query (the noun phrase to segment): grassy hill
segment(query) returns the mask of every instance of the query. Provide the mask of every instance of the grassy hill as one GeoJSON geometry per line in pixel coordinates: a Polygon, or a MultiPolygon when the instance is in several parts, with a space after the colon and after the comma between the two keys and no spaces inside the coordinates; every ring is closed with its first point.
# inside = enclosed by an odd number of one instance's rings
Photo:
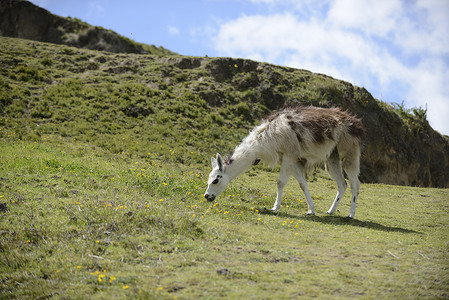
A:
{"type": "Polygon", "coordinates": [[[174,55],[174,53],[162,47],[157,47],[153,45],[148,45],[136,42],[118,34],[114,31],[105,29],[99,26],[93,26],[76,18],[69,17],[65,18],[54,14],[26,0],[0,0],[0,18],[2,21],[0,24],[0,35],[8,37],[16,37],[44,42],[47,42],[95,50],[99,50],[117,53],[132,53],[162,55],[174,55]]]}
{"type": "MultiPolygon", "coordinates": [[[[382,184],[362,184],[356,220],[343,219],[349,209],[349,195],[344,199],[336,216],[325,216],[336,191],[335,184],[324,172],[318,171],[311,180],[310,189],[316,203],[317,217],[304,216],[306,205],[297,183],[289,182],[279,215],[266,211],[274,203],[277,174],[257,165],[231,184],[222,197],[212,204],[203,199],[210,157],[218,151],[231,150],[268,111],[296,99],[315,105],[328,106],[339,98],[342,106],[365,107],[362,117],[395,121],[387,126],[397,127],[415,137],[430,133],[425,120],[404,111],[404,116],[386,104],[376,101],[364,90],[322,75],[243,60],[109,53],[0,37],[0,298],[132,298],[153,299],[234,298],[444,298],[449,297],[449,230],[447,189],[402,187],[382,184]],[[380,106],[386,114],[376,112],[380,106]]],[[[383,139],[395,143],[390,132],[384,132],[383,139]]]]}
{"type": "MultiPolygon", "coordinates": [[[[3,117],[0,124],[4,127],[0,134],[4,137],[13,137],[17,139],[39,141],[45,136],[53,134],[94,144],[116,153],[126,152],[144,157],[150,152],[171,161],[183,162],[188,161],[206,161],[204,154],[209,154],[211,149],[231,149],[227,143],[235,143],[242,139],[254,121],[248,119],[248,106],[240,103],[224,107],[210,108],[207,102],[194,93],[189,85],[189,76],[202,76],[194,72],[190,75],[185,72],[176,73],[174,66],[164,63],[168,58],[163,57],[126,54],[112,54],[15,39],[1,38],[2,42],[1,106],[3,117]],[[221,141],[225,136],[232,141],[221,141]],[[212,142],[211,137],[218,139],[212,142]]],[[[199,86],[208,82],[198,82],[199,86]]]]}
{"type": "Polygon", "coordinates": [[[301,103],[328,107],[337,105],[362,118],[367,132],[367,138],[362,156],[361,181],[420,186],[449,187],[449,139],[435,132],[426,121],[424,109],[417,108],[413,114],[400,106],[396,108],[373,98],[366,90],[327,76],[307,71],[287,68],[240,59],[224,58],[208,58],[108,53],[15,39],[2,38],[1,107],[10,121],[3,121],[6,130],[2,134],[14,132],[19,139],[35,139],[47,134],[55,134],[93,143],[116,153],[127,152],[142,155],[152,152],[176,162],[205,162],[210,153],[230,151],[262,117],[284,105],[301,103]]]}

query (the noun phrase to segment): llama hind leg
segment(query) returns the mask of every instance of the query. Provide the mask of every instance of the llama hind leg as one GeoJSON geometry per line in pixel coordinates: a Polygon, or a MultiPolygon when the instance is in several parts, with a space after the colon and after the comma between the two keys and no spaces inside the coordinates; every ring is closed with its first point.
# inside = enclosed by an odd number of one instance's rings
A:
{"type": "Polygon", "coordinates": [[[308,210],[307,215],[314,215],[315,213],[314,205],[313,200],[308,189],[307,183],[305,178],[304,176],[304,172],[300,165],[296,162],[296,168],[293,174],[295,178],[298,182],[305,195],[308,205],[308,210]]]}
{"type": "Polygon", "coordinates": [[[348,217],[350,218],[354,218],[354,217],[356,210],[357,199],[359,194],[360,184],[359,178],[358,178],[360,170],[359,163],[359,159],[360,155],[358,152],[352,160],[350,160],[346,159],[343,164],[343,167],[347,175],[350,182],[350,185],[352,194],[350,212],[348,217]]]}
{"type": "Polygon", "coordinates": [[[333,203],[330,208],[327,212],[328,214],[332,214],[336,212],[337,207],[343,196],[347,187],[346,181],[345,181],[342,169],[339,158],[337,152],[334,152],[326,163],[326,169],[330,175],[337,183],[338,191],[333,203]]]}
{"type": "Polygon", "coordinates": [[[354,218],[354,217],[356,210],[357,199],[359,194],[360,182],[358,178],[358,174],[356,175],[349,175],[348,173],[348,176],[350,183],[352,193],[351,204],[350,212],[348,217],[350,218],[354,218]]]}
{"type": "Polygon", "coordinates": [[[272,209],[271,210],[275,212],[279,210],[281,203],[281,201],[283,190],[288,181],[290,174],[290,165],[288,165],[292,162],[287,158],[284,156],[282,160],[281,168],[280,170],[280,174],[277,183],[277,193],[276,200],[272,209]]]}

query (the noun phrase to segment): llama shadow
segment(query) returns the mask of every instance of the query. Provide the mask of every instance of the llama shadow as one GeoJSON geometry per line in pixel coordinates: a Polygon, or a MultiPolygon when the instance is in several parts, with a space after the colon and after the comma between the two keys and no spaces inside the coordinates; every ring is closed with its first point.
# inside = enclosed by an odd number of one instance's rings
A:
{"type": "Polygon", "coordinates": [[[260,213],[266,215],[271,215],[280,217],[285,218],[293,218],[302,220],[307,221],[317,222],[318,223],[335,225],[346,226],[362,227],[380,231],[388,232],[411,233],[417,234],[421,234],[423,233],[412,230],[399,227],[386,226],[375,222],[369,221],[365,221],[338,216],[334,216],[326,215],[328,216],[304,215],[298,216],[283,212],[274,212],[265,208],[264,209],[260,209],[260,213]]]}

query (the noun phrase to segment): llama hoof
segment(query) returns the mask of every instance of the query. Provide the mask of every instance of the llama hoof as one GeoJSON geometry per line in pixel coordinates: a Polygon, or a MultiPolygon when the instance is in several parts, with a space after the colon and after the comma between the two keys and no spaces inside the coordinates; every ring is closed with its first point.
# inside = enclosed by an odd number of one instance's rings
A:
{"type": "Polygon", "coordinates": [[[272,212],[277,212],[280,210],[278,208],[273,207],[273,208],[269,210],[272,212]]]}
{"type": "Polygon", "coordinates": [[[326,214],[331,215],[334,213],[330,211],[327,211],[326,214]]]}
{"type": "Polygon", "coordinates": [[[346,219],[351,220],[355,219],[354,218],[353,216],[348,215],[346,218],[346,219]]]}
{"type": "Polygon", "coordinates": [[[306,215],[309,216],[313,216],[316,214],[313,212],[307,212],[306,215]]]}

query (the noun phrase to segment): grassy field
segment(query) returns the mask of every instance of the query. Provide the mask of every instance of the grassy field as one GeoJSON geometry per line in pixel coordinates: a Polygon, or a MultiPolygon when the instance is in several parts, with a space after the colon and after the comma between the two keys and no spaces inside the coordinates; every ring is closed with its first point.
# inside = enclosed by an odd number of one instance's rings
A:
{"type": "Polygon", "coordinates": [[[447,190],[363,184],[356,219],[351,221],[345,218],[349,210],[349,195],[342,204],[335,217],[325,215],[335,192],[335,185],[322,170],[315,174],[309,185],[317,207],[317,216],[305,216],[306,208],[303,195],[293,180],[287,186],[281,211],[277,214],[268,212],[275,198],[277,174],[258,166],[247,172],[231,184],[222,197],[211,204],[202,199],[209,167],[199,164],[186,165],[164,162],[150,154],[145,158],[124,153],[118,154],[84,143],[49,135],[38,142],[1,140],[0,148],[0,298],[5,299],[87,299],[118,299],[122,298],[149,299],[246,298],[256,299],[309,298],[344,298],[433,299],[449,297],[449,200],[447,190]]]}
{"type": "MultiPolygon", "coordinates": [[[[241,298],[260,299],[313,298],[422,299],[449,298],[449,197],[447,189],[416,188],[363,183],[355,221],[344,218],[350,210],[348,194],[334,217],[325,214],[335,196],[337,186],[323,171],[318,171],[310,181],[310,190],[315,200],[317,216],[307,216],[303,193],[293,180],[287,185],[281,211],[275,214],[268,211],[275,199],[277,173],[257,165],[229,185],[225,193],[212,204],[203,200],[211,155],[232,149],[279,99],[301,99],[309,104],[326,105],[344,98],[349,85],[322,75],[236,59],[209,59],[202,62],[189,57],[166,57],[109,53],[0,37],[0,299],[194,299],[241,298]]],[[[369,107],[381,107],[392,116],[397,114],[387,104],[365,97],[366,90],[354,87],[353,103],[367,107],[366,116],[375,111],[369,107]]],[[[411,114],[399,107],[411,121],[411,114]]],[[[403,143],[395,135],[393,143],[403,143]]]]}

